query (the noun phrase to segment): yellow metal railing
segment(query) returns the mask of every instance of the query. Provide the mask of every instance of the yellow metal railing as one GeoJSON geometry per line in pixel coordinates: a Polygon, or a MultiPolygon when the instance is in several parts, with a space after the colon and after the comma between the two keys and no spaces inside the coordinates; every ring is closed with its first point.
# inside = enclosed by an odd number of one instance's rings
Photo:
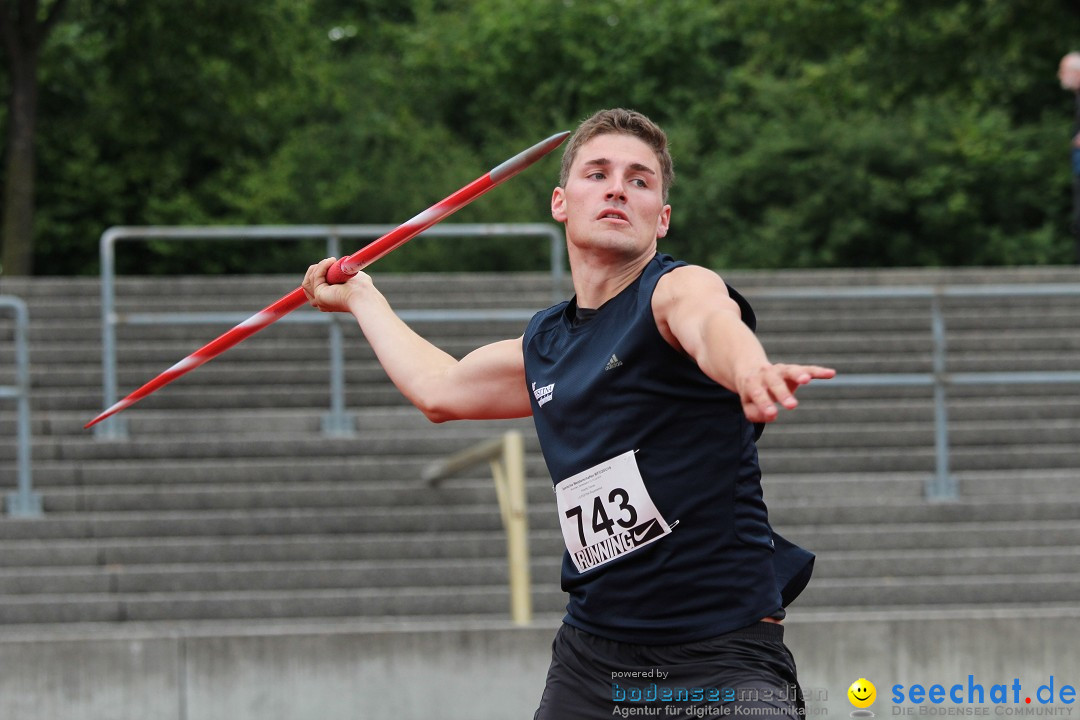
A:
{"type": "Polygon", "coordinates": [[[525,626],[531,622],[532,606],[525,475],[524,442],[520,431],[512,430],[497,438],[475,445],[430,466],[423,472],[423,479],[431,486],[452,475],[487,461],[490,465],[507,540],[511,619],[515,624],[525,626]]]}

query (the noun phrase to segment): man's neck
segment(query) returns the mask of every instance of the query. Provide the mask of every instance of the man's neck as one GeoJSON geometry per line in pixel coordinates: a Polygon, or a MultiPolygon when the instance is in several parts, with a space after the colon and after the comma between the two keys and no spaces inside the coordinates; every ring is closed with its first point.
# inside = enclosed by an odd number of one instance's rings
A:
{"type": "Polygon", "coordinates": [[[609,255],[605,255],[577,250],[571,246],[569,250],[570,266],[578,307],[587,308],[598,308],[634,282],[655,255],[655,247],[647,252],[637,256],[613,258],[609,255]]]}

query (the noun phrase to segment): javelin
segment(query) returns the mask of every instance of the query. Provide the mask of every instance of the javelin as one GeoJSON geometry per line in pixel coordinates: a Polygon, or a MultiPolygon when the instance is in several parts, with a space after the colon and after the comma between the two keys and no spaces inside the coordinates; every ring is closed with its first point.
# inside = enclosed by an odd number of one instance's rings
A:
{"type": "MultiPolygon", "coordinates": [[[[570,133],[561,132],[546,139],[502,163],[464,187],[347,257],[341,259],[331,267],[327,275],[327,281],[333,284],[343,283],[362,269],[474,200],[501,183],[517,174],[560,145],[570,133]]],[[[123,410],[278,320],[285,315],[306,303],[306,297],[302,288],[298,288],[191,354],[100,414],[85,425],[86,429],[123,410]]]]}

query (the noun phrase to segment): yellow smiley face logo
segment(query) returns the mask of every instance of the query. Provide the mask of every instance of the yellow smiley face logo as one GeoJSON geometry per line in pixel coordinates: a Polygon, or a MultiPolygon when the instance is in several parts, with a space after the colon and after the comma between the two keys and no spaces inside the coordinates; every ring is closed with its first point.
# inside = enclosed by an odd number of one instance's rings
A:
{"type": "Polygon", "coordinates": [[[848,690],[848,697],[853,706],[857,708],[866,708],[873,704],[876,697],[876,688],[872,683],[864,678],[860,678],[851,685],[848,690]]]}

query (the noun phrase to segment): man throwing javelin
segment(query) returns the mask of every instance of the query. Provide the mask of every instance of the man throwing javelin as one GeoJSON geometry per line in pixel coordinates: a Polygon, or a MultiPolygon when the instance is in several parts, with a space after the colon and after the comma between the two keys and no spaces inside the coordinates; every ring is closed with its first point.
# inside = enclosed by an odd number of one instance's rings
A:
{"type": "Polygon", "coordinates": [[[585,119],[568,142],[550,205],[553,218],[564,225],[575,297],[535,315],[522,336],[481,347],[458,360],[428,343],[400,320],[364,272],[338,286],[324,279],[333,257],[309,268],[302,285],[311,304],[324,311],[352,312],[393,383],[432,421],[532,417],[554,484],[564,540],[562,587],[569,595],[567,613],[555,639],[546,686],[534,720],[608,718],[629,708],[664,707],[664,717],[689,717],[754,708],[754,714],[788,718],[805,712],[793,660],[783,641],[783,610],[808,581],[814,556],[772,532],[762,494],[755,442],[763,425],[796,406],[795,389],[811,381],[835,376],[832,368],[771,363],[753,332],[756,320],[749,304],[714,272],[658,254],[657,242],[667,234],[672,211],[666,197],[674,175],[665,132],[639,112],[614,108],[585,119]]]}

